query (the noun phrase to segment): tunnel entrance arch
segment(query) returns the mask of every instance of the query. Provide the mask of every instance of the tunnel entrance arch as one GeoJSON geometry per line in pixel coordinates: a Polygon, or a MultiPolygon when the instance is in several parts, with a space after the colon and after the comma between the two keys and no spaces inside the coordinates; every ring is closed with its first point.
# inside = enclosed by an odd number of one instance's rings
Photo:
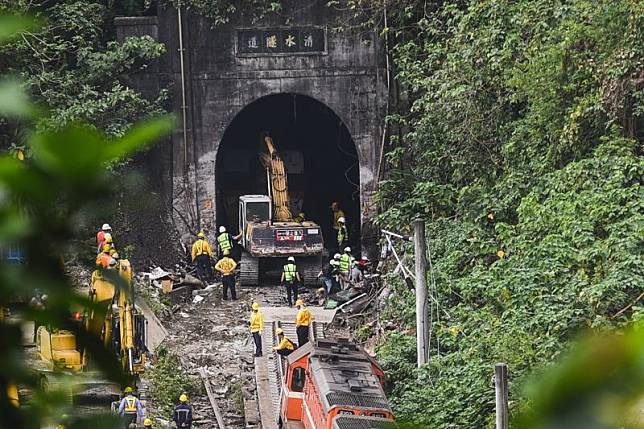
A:
{"type": "Polygon", "coordinates": [[[360,200],[360,165],[356,145],[348,129],[339,116],[325,104],[311,97],[295,93],[279,93],[262,97],[245,106],[229,123],[218,146],[215,165],[216,221],[218,226],[223,225],[236,232],[238,223],[238,199],[241,194],[267,194],[268,190],[266,173],[258,156],[263,150],[262,136],[266,134],[271,136],[285,164],[288,180],[291,211],[295,216],[301,211],[305,213],[307,219],[317,222],[322,228],[326,248],[332,249],[336,239],[332,226],[331,201],[338,201],[346,214],[352,247],[360,248],[360,200]]]}

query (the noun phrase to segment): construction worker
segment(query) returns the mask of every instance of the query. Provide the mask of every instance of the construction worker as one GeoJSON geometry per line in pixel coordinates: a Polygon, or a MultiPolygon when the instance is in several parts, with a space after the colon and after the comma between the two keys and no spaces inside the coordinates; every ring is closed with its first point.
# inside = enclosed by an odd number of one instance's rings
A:
{"type": "Polygon", "coordinates": [[[127,386],[124,391],[125,395],[121,401],[118,410],[118,414],[124,417],[125,424],[125,428],[128,428],[132,423],[136,424],[137,418],[142,418],[144,415],[143,407],[141,403],[138,398],[134,396],[132,387],[127,386]]]}
{"type": "Polygon", "coordinates": [[[261,334],[263,330],[264,326],[264,319],[263,315],[260,310],[260,307],[258,303],[252,303],[252,311],[250,316],[249,325],[251,334],[252,334],[255,345],[255,357],[262,357],[262,341],[261,334]]]}
{"type": "Polygon", "coordinates": [[[106,234],[105,237],[104,243],[110,245],[110,255],[113,255],[115,252],[116,254],[116,249],[115,245],[113,241],[113,238],[111,234],[106,234]]]}
{"type": "Polygon", "coordinates": [[[298,338],[298,346],[301,347],[309,341],[309,327],[313,320],[312,314],[308,308],[304,305],[304,301],[302,299],[298,299],[295,305],[298,310],[296,317],[296,330],[298,338]]]}
{"type": "Polygon", "coordinates": [[[345,223],[345,218],[341,216],[338,220],[337,240],[338,250],[343,248],[347,246],[349,238],[348,232],[345,223]]]}
{"type": "Polygon", "coordinates": [[[150,418],[146,418],[143,423],[144,428],[152,428],[153,426],[153,422],[150,418]]]}
{"type": "Polygon", "coordinates": [[[223,258],[218,261],[214,268],[222,274],[223,296],[223,300],[228,300],[228,290],[230,290],[232,300],[237,300],[236,292],[234,271],[238,264],[229,256],[231,251],[227,249],[223,251],[223,258]]]}
{"type": "Polygon", "coordinates": [[[336,254],[338,260],[332,259],[326,264],[322,268],[317,277],[324,283],[326,289],[325,290],[327,296],[331,294],[333,289],[336,282],[334,278],[337,273],[337,265],[339,264],[340,254],[336,254]]]}
{"type": "Polygon", "coordinates": [[[334,231],[338,231],[340,227],[339,223],[339,219],[345,217],[345,215],[343,211],[340,207],[338,201],[333,201],[330,207],[332,211],[333,215],[333,227],[334,231]]]}
{"type": "Polygon", "coordinates": [[[112,230],[110,225],[106,223],[102,225],[101,230],[97,233],[96,237],[97,247],[97,254],[101,252],[105,236],[107,233],[111,234],[112,230]]]}
{"type": "Polygon", "coordinates": [[[171,420],[175,423],[177,428],[181,429],[185,428],[190,429],[192,422],[192,407],[188,403],[188,399],[187,394],[183,393],[179,397],[180,403],[175,407],[172,419],[171,420]]]}
{"type": "Polygon", "coordinates": [[[197,239],[192,247],[192,261],[196,264],[197,272],[197,277],[205,284],[212,276],[211,270],[212,266],[211,262],[212,258],[212,250],[206,239],[203,231],[200,231],[197,235],[197,239]]]}
{"type": "Polygon", "coordinates": [[[276,330],[276,334],[279,342],[278,345],[272,348],[280,355],[285,357],[292,353],[296,348],[294,343],[290,339],[285,336],[283,329],[278,327],[276,330]]]}
{"type": "Polygon", "coordinates": [[[289,307],[293,305],[293,300],[297,301],[298,297],[298,286],[301,281],[297,267],[295,264],[295,258],[291,255],[287,260],[287,264],[284,265],[280,280],[281,284],[285,285],[287,293],[287,298],[289,305],[289,307]]]}
{"type": "Polygon", "coordinates": [[[344,290],[349,283],[350,279],[350,272],[353,265],[354,259],[351,253],[351,247],[345,247],[344,252],[340,257],[338,269],[341,288],[344,290]]]}
{"type": "Polygon", "coordinates": [[[219,234],[217,237],[218,253],[220,257],[223,256],[224,251],[228,250],[232,255],[233,246],[234,248],[234,243],[238,241],[242,236],[242,232],[236,236],[232,236],[227,232],[226,227],[222,225],[219,228],[219,234]]]}
{"type": "Polygon", "coordinates": [[[107,243],[103,245],[102,252],[97,256],[96,261],[96,266],[100,269],[107,269],[112,259],[113,259],[110,253],[111,249],[111,245],[107,243]]]}

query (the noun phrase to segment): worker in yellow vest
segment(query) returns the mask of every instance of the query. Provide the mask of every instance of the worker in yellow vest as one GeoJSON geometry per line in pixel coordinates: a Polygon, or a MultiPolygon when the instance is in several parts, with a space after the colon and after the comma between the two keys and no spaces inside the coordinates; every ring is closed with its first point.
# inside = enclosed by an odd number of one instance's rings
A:
{"type": "Polygon", "coordinates": [[[264,328],[264,319],[263,315],[260,310],[260,307],[258,303],[252,303],[252,311],[250,316],[249,325],[251,334],[252,334],[255,345],[255,357],[262,357],[262,339],[261,334],[264,328]]]}
{"type": "Polygon", "coordinates": [[[219,228],[219,233],[217,237],[217,242],[218,254],[219,258],[223,257],[224,251],[229,251],[229,254],[232,255],[234,245],[242,236],[241,232],[236,236],[232,236],[227,232],[226,227],[222,225],[219,228]]]}
{"type": "Polygon", "coordinates": [[[298,310],[296,317],[296,330],[298,338],[298,346],[301,347],[309,341],[309,327],[313,321],[313,317],[311,311],[304,305],[304,301],[302,299],[298,299],[295,305],[298,310]]]}
{"type": "Polygon", "coordinates": [[[276,333],[278,341],[278,345],[273,347],[276,352],[282,356],[286,357],[294,351],[296,347],[294,343],[290,339],[285,336],[283,329],[278,327],[276,330],[276,333]]]}
{"type": "Polygon", "coordinates": [[[136,423],[137,418],[142,418],[144,415],[143,407],[141,403],[138,398],[134,396],[132,387],[127,386],[124,391],[125,395],[121,401],[118,410],[118,414],[124,417],[125,428],[128,428],[132,423],[136,423]]]}
{"type": "Polygon", "coordinates": [[[344,217],[340,217],[338,220],[337,241],[338,250],[343,249],[341,248],[346,247],[349,241],[349,236],[348,231],[345,224],[346,222],[344,217]]]}
{"type": "Polygon", "coordinates": [[[287,264],[284,265],[280,280],[281,284],[285,285],[287,293],[287,298],[289,305],[289,307],[293,305],[293,300],[297,301],[298,297],[298,286],[301,281],[301,279],[295,263],[295,258],[291,255],[287,260],[287,264]]]}
{"type": "Polygon", "coordinates": [[[202,231],[197,234],[197,238],[192,247],[192,261],[196,264],[197,272],[197,276],[205,285],[212,277],[212,250],[207,240],[203,231],[202,231]]]}

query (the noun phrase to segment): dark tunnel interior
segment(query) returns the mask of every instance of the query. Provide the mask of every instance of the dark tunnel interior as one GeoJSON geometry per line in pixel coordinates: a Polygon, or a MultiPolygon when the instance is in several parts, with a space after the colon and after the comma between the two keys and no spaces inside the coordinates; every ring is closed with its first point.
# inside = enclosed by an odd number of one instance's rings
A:
{"type": "Polygon", "coordinates": [[[355,145],[347,128],[333,111],[323,104],[309,97],[295,94],[278,94],[261,98],[245,107],[234,119],[228,127],[221,142],[217,156],[216,168],[217,200],[217,224],[226,226],[231,231],[238,231],[238,197],[245,194],[267,194],[266,172],[260,161],[258,154],[263,151],[262,137],[266,132],[270,135],[285,165],[288,183],[291,209],[295,217],[302,210],[308,219],[317,222],[322,228],[326,247],[331,249],[335,242],[330,206],[332,201],[338,201],[347,218],[351,246],[360,247],[360,223],[359,166],[355,145]]]}

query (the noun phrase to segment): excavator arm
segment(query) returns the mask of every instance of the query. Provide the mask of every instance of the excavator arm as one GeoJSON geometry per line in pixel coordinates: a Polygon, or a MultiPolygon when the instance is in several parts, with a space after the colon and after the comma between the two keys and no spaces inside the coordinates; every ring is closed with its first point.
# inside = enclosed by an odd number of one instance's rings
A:
{"type": "Polygon", "coordinates": [[[292,221],[293,217],[289,207],[289,200],[287,178],[283,162],[276,149],[271,137],[266,135],[263,140],[267,152],[261,154],[261,160],[266,170],[269,195],[273,202],[274,221],[285,222],[292,221]]]}

